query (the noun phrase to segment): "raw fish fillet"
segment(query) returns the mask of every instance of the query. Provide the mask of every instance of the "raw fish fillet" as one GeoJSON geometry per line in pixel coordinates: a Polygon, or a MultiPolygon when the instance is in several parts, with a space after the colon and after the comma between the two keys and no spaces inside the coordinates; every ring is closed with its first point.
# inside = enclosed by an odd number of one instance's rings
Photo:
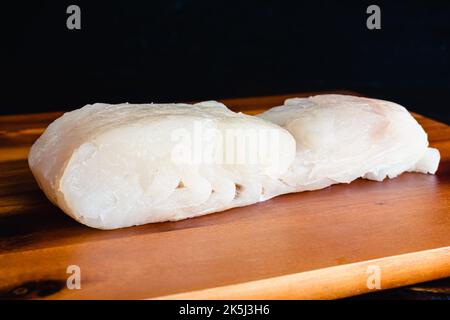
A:
{"type": "Polygon", "coordinates": [[[112,105],[96,103],[65,114],[51,124],[32,147],[29,156],[29,165],[38,183],[50,200],[67,214],[83,224],[100,229],[112,229],[154,222],[183,219],[254,203],[278,195],[282,184],[277,178],[287,171],[295,156],[295,140],[285,129],[262,119],[230,111],[222,104],[215,102],[204,102],[193,105],[183,104],[126,104],[112,105]]]}
{"type": "Polygon", "coordinates": [[[427,135],[423,129],[404,107],[388,101],[343,95],[328,94],[304,98],[295,98],[286,100],[283,106],[275,107],[257,116],[274,123],[288,130],[296,140],[296,157],[289,169],[280,179],[293,188],[293,192],[318,189],[337,183],[348,183],[360,177],[372,180],[381,181],[387,177],[393,178],[404,172],[436,173],[440,157],[439,150],[428,147],[427,135]]]}
{"type": "Polygon", "coordinates": [[[394,103],[379,100],[338,95],[321,95],[316,97],[288,99],[283,106],[273,108],[255,117],[233,112],[221,104],[213,101],[194,104],[120,104],[116,105],[93,104],[65,114],[51,124],[32,147],[29,156],[29,165],[39,185],[50,200],[67,214],[83,224],[100,229],[112,229],[154,222],[178,220],[256,203],[285,193],[319,189],[335,183],[348,183],[360,177],[380,181],[387,177],[392,178],[406,171],[436,173],[439,161],[439,151],[428,147],[427,135],[406,109],[394,103]]]}

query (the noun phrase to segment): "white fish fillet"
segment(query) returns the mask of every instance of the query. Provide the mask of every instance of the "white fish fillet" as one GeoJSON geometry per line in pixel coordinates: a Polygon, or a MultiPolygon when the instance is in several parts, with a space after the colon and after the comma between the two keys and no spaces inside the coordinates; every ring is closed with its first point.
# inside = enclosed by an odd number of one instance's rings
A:
{"type": "Polygon", "coordinates": [[[360,177],[381,181],[386,177],[394,177],[405,171],[435,173],[439,162],[439,151],[428,147],[427,135],[421,127],[403,107],[386,101],[337,95],[322,95],[305,99],[299,98],[287,100],[283,106],[273,108],[257,117],[232,112],[222,104],[215,102],[205,102],[193,105],[181,104],[121,104],[117,105],[95,104],[67,113],[52,123],[32,147],[29,156],[29,165],[38,183],[49,199],[66,213],[81,223],[100,229],[112,229],[161,221],[178,220],[256,203],[284,193],[318,189],[337,183],[348,183],[360,177]]]}
{"type": "Polygon", "coordinates": [[[281,180],[291,186],[294,191],[314,190],[338,183],[348,183],[360,177],[377,181],[381,181],[387,177],[393,178],[404,172],[436,173],[441,155],[437,149],[429,148],[427,135],[423,129],[404,107],[387,101],[351,96],[330,94],[310,97],[289,99],[281,106],[272,108],[258,116],[287,129],[295,138],[297,147],[295,160],[281,180]]]}
{"type": "Polygon", "coordinates": [[[246,205],[278,195],[281,183],[277,178],[287,171],[295,156],[295,140],[285,129],[259,118],[232,112],[222,104],[215,102],[204,102],[195,105],[179,104],[121,104],[117,105],[95,104],[67,113],[52,123],[32,147],[29,156],[29,165],[37,181],[49,199],[66,213],[78,221],[89,226],[102,229],[111,229],[160,221],[177,220],[246,205]],[[243,136],[247,132],[261,134],[261,148],[255,150],[247,145],[243,150],[249,152],[248,160],[228,157],[232,148],[221,148],[229,138],[231,147],[242,148],[233,144],[234,135],[243,136]],[[255,156],[261,150],[267,150],[255,156]]]}

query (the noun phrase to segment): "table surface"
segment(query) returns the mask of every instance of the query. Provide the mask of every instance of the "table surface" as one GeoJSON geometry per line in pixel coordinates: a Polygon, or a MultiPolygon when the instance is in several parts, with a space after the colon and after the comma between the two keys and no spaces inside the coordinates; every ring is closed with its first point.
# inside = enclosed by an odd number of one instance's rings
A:
{"type": "MultiPolygon", "coordinates": [[[[260,299],[341,298],[379,290],[366,285],[373,270],[379,270],[382,290],[450,276],[450,127],[419,115],[414,115],[429,134],[430,145],[440,150],[442,158],[437,175],[406,173],[395,179],[379,182],[358,180],[348,185],[337,185],[318,191],[284,195],[263,203],[182,221],[153,224],[110,231],[92,229],[77,223],[50,204],[36,184],[28,167],[26,158],[30,146],[50,122],[62,114],[54,113],[0,116],[0,298],[98,299],[194,298],[253,298],[260,299]],[[81,289],[69,290],[66,286],[69,265],[78,265],[81,271],[81,289]]],[[[233,110],[253,114],[282,103],[287,97],[312,95],[310,92],[287,95],[223,100],[233,110]]]]}

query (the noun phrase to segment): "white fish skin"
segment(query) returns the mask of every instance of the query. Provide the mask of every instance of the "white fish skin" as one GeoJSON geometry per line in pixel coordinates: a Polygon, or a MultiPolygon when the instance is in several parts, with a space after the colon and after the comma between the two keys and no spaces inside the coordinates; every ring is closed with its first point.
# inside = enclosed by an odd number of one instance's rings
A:
{"type": "MultiPolygon", "coordinates": [[[[232,112],[222,104],[215,102],[205,102],[194,105],[182,104],[146,104],[138,105],[126,104],[112,105],[96,103],[65,114],[53,122],[33,145],[28,158],[30,167],[39,185],[50,200],[67,214],[83,224],[100,229],[112,229],[148,223],[182,219],[254,203],[281,193],[284,185],[276,180],[287,171],[295,156],[295,140],[285,129],[259,118],[232,112]],[[220,154],[228,152],[219,148],[226,133],[243,129],[275,133],[276,139],[262,141],[263,146],[277,150],[278,159],[269,153],[260,155],[256,163],[249,158],[241,161],[221,161],[220,154]],[[187,146],[189,138],[195,138],[196,125],[211,130],[207,138],[200,141],[200,150],[213,158],[209,162],[205,159],[181,161],[173,154],[177,147],[187,146]]],[[[192,152],[198,154],[198,150],[193,147],[192,152]]]]}
{"type": "MultiPolygon", "coordinates": [[[[338,95],[321,95],[316,97],[288,99],[283,106],[273,108],[255,117],[232,112],[222,104],[211,101],[193,105],[181,104],[121,104],[117,105],[95,104],[67,113],[53,122],[31,148],[28,160],[31,169],[39,185],[50,200],[67,214],[83,224],[100,229],[113,229],[154,222],[184,219],[263,201],[284,193],[320,189],[335,183],[348,183],[360,177],[380,181],[387,177],[392,178],[406,171],[436,173],[440,158],[438,150],[428,147],[427,135],[406,109],[394,103],[372,99],[338,95]],[[261,133],[277,133],[269,137],[263,134],[256,149],[248,148],[251,155],[259,154],[256,163],[247,158],[241,162],[207,161],[180,162],[173,152],[181,145],[192,144],[188,141],[174,139],[173,134],[182,128],[188,137],[196,135],[195,123],[213,131],[200,144],[200,150],[213,159],[230,156],[230,148],[221,149],[227,132],[244,128],[261,133]]],[[[198,154],[197,149],[193,148],[193,153],[198,154]]]]}
{"type": "Polygon", "coordinates": [[[281,179],[296,191],[312,190],[325,187],[335,183],[349,183],[358,178],[363,178],[380,181],[387,177],[393,178],[406,171],[435,174],[440,160],[439,150],[428,147],[427,135],[423,129],[404,107],[388,101],[343,95],[326,94],[304,98],[287,99],[283,106],[273,108],[257,116],[274,123],[288,130],[295,138],[297,147],[295,160],[287,172],[281,179]]]}

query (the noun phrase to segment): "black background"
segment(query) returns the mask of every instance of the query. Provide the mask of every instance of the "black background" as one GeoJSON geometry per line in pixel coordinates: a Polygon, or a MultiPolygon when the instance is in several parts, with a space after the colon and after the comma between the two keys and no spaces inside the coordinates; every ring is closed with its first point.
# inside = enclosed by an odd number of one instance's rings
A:
{"type": "Polygon", "coordinates": [[[73,1],[19,1],[2,8],[3,36],[1,40],[5,56],[2,76],[6,84],[2,84],[1,113],[15,113],[73,109],[92,102],[169,102],[276,94],[318,90],[344,89],[356,91],[374,97],[396,101],[409,109],[450,123],[450,1],[192,1],[186,0],[146,1],[73,1]],[[382,30],[368,30],[366,26],[367,8],[371,3],[381,6],[382,30]],[[66,7],[75,3],[81,7],[81,30],[67,30],[66,25],[66,7]]]}

